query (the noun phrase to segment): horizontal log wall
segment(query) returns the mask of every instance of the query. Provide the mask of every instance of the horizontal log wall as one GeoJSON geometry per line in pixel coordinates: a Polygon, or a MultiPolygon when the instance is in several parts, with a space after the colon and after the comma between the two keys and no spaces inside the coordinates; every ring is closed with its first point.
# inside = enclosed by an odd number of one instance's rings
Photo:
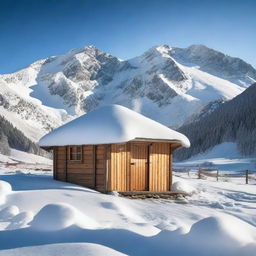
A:
{"type": "Polygon", "coordinates": [[[97,145],[96,147],[95,145],[96,161],[96,174],[95,178],[96,186],[95,185],[96,190],[101,191],[105,191],[106,189],[106,146],[104,145],[97,145]]]}
{"type": "Polygon", "coordinates": [[[62,181],[66,181],[66,147],[62,146],[60,147],[54,147],[54,168],[55,178],[58,180],[62,181]]]}
{"type": "Polygon", "coordinates": [[[92,146],[94,145],[83,145],[82,148],[82,161],[73,161],[69,160],[68,153],[68,146],[60,146],[54,148],[54,175],[55,179],[62,181],[66,181],[72,183],[96,189],[100,191],[106,190],[106,164],[105,145],[92,146]]]}
{"type": "Polygon", "coordinates": [[[72,161],[68,160],[67,163],[67,181],[71,183],[82,185],[88,187],[93,188],[95,187],[94,183],[94,176],[93,155],[93,146],[89,145],[90,146],[86,145],[87,146],[82,146],[82,160],[80,161],[72,161]]]}

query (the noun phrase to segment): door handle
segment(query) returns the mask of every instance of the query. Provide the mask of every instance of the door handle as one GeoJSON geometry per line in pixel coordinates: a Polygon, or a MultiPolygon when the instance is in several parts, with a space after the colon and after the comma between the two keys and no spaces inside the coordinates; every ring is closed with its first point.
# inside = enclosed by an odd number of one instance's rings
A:
{"type": "Polygon", "coordinates": [[[135,163],[130,163],[130,165],[135,165],[135,163]]]}

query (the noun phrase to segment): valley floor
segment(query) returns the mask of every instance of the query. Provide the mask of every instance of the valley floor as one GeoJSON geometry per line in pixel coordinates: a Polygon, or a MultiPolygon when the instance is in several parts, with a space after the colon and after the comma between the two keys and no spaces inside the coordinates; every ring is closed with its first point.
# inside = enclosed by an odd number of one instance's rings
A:
{"type": "Polygon", "coordinates": [[[42,169],[47,170],[47,163],[43,168],[36,171],[30,165],[21,167],[0,165],[0,256],[20,255],[79,255],[166,255],[193,256],[208,255],[229,256],[244,255],[251,256],[255,254],[256,248],[256,184],[245,185],[243,181],[239,182],[200,180],[192,173],[190,177],[184,173],[174,177],[174,182],[179,181],[183,186],[195,189],[190,197],[177,200],[150,199],[144,200],[133,200],[119,197],[114,193],[110,195],[102,194],[89,189],[68,183],[52,180],[52,171],[42,171],[42,169]]]}

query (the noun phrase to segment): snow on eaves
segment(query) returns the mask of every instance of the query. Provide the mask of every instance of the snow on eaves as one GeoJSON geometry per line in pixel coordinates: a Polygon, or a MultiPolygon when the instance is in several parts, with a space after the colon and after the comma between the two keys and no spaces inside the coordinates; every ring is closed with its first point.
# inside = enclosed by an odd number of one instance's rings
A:
{"type": "Polygon", "coordinates": [[[88,113],[54,130],[40,139],[39,144],[41,146],[53,146],[76,145],[90,145],[114,143],[120,143],[130,141],[136,139],[171,140],[180,142],[183,147],[190,147],[190,142],[186,136],[171,129],[159,123],[140,114],[120,105],[106,105],[88,113]]]}

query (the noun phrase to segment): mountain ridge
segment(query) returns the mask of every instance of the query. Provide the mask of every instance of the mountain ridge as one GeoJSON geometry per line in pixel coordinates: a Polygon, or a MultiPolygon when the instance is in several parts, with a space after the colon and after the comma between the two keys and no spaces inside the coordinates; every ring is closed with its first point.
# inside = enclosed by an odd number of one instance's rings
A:
{"type": "Polygon", "coordinates": [[[139,56],[128,60],[123,60],[102,51],[93,46],[82,47],[58,56],[52,56],[35,62],[27,67],[13,73],[0,75],[0,113],[31,140],[36,141],[44,134],[68,121],[92,110],[98,106],[113,103],[123,105],[173,128],[181,126],[207,106],[219,100],[226,101],[231,99],[240,94],[252,81],[256,80],[256,70],[249,64],[240,59],[231,57],[204,46],[192,46],[185,48],[172,47],[167,45],[153,47],[139,56]],[[225,66],[223,74],[219,74],[220,70],[215,67],[222,64],[225,66]],[[238,76],[234,75],[237,70],[238,76]]]}

